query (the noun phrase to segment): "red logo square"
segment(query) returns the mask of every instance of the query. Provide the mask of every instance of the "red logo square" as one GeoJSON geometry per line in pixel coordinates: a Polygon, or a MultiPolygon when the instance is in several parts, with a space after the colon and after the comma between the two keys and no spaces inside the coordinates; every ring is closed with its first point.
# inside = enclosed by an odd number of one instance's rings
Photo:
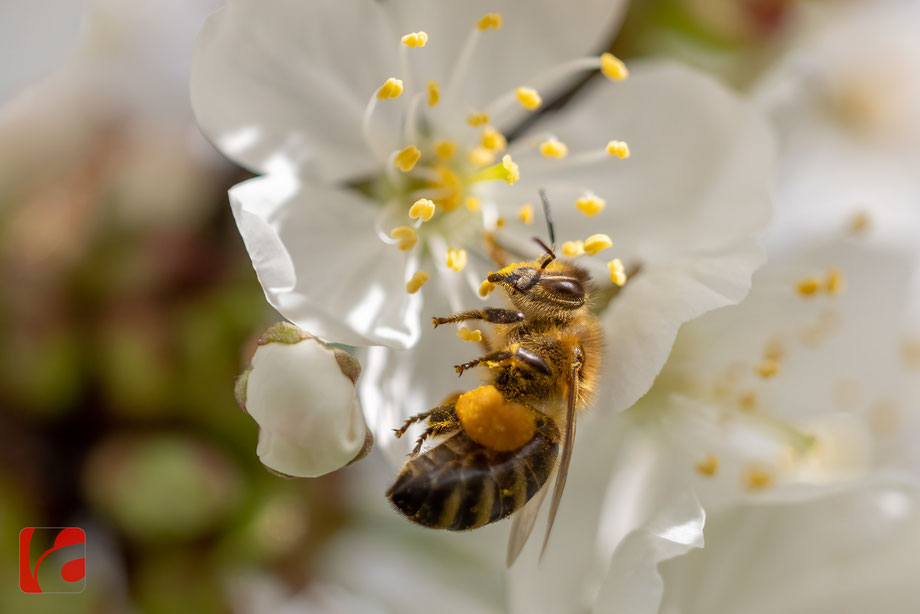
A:
{"type": "Polygon", "coordinates": [[[74,527],[30,527],[22,529],[19,535],[19,555],[20,589],[27,593],[71,594],[80,593],[85,589],[85,570],[86,536],[83,529],[74,527]]]}

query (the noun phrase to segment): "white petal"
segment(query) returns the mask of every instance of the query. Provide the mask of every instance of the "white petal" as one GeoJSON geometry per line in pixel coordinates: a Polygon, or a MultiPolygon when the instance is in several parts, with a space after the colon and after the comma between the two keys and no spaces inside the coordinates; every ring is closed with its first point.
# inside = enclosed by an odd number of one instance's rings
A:
{"type": "Polygon", "coordinates": [[[405,293],[407,255],[394,247],[383,244],[374,232],[377,208],[355,192],[322,187],[301,182],[293,176],[272,175],[247,181],[231,188],[229,195],[235,218],[268,300],[285,317],[302,328],[322,338],[353,345],[379,344],[407,347],[415,343],[419,334],[420,296],[405,293]]]}
{"type": "Polygon", "coordinates": [[[737,302],[747,294],[751,274],[763,260],[756,238],[767,222],[770,206],[768,185],[773,143],[759,114],[711,79],[686,68],[665,64],[639,64],[626,81],[614,84],[601,79],[563,112],[534,127],[533,133],[552,133],[568,144],[570,153],[602,149],[608,140],[627,140],[633,154],[626,161],[607,157],[592,165],[553,171],[552,159],[530,174],[522,163],[522,179],[505,203],[533,199],[538,185],[545,186],[553,206],[558,242],[581,239],[602,231],[612,237],[614,245],[597,257],[581,259],[602,286],[611,286],[605,262],[617,256],[627,265],[641,264],[641,271],[632,279],[603,315],[608,337],[603,391],[598,397],[598,406],[614,412],[628,407],[646,392],[666,359],[680,325],[712,309],[737,302]],[[575,199],[583,195],[579,186],[607,200],[607,207],[595,217],[586,217],[574,208],[575,199]]]}
{"type": "Polygon", "coordinates": [[[729,513],[710,517],[706,527],[706,548],[662,565],[666,588],[663,614],[771,614],[777,612],[792,614],[830,614],[843,611],[901,613],[915,613],[920,594],[915,571],[916,552],[920,545],[920,494],[916,487],[878,480],[804,503],[741,507],[729,513]]]}

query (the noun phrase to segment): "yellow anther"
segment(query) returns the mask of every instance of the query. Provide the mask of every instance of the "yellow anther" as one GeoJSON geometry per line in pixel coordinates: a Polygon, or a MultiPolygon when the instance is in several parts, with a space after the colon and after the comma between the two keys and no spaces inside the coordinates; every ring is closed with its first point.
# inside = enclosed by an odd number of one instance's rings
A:
{"type": "Polygon", "coordinates": [[[424,222],[429,221],[433,216],[436,210],[436,206],[431,200],[422,198],[418,200],[411,206],[408,214],[411,219],[420,219],[424,222]]]}
{"type": "Polygon", "coordinates": [[[755,367],[755,372],[761,377],[766,379],[774,376],[780,371],[780,363],[776,360],[767,358],[755,367]]]}
{"type": "Polygon", "coordinates": [[[457,272],[461,271],[465,268],[467,261],[467,254],[465,250],[461,249],[448,249],[446,263],[449,268],[457,272]]]}
{"type": "Polygon", "coordinates": [[[604,234],[596,234],[585,239],[583,247],[585,252],[590,255],[595,255],[596,253],[612,246],[612,241],[608,235],[604,234]]]}
{"type": "Polygon", "coordinates": [[[580,198],[576,201],[576,208],[580,210],[586,217],[591,217],[597,214],[604,209],[607,202],[603,199],[593,195],[580,198]]]}
{"type": "Polygon", "coordinates": [[[610,272],[610,278],[613,283],[621,287],[626,283],[627,277],[623,263],[619,258],[616,258],[609,262],[608,263],[608,268],[610,272]]]}
{"type": "Polygon", "coordinates": [[[417,271],[406,284],[406,291],[410,294],[414,294],[419,291],[424,284],[428,281],[429,275],[423,271],[417,271]]]}
{"type": "Polygon", "coordinates": [[[583,241],[568,241],[563,243],[562,248],[562,253],[566,256],[572,257],[584,254],[584,245],[583,241]]]}
{"type": "Polygon", "coordinates": [[[505,170],[503,179],[510,185],[514,184],[520,177],[519,168],[517,164],[513,162],[511,156],[506,154],[502,159],[501,167],[505,170]]]}
{"type": "Polygon", "coordinates": [[[474,342],[478,342],[482,341],[482,334],[480,330],[471,330],[464,326],[460,328],[457,332],[457,337],[465,341],[474,342]]]}
{"type": "Polygon", "coordinates": [[[753,491],[762,490],[769,487],[773,484],[773,477],[766,469],[757,465],[751,465],[746,468],[743,477],[744,486],[749,490],[753,491]]]}
{"type": "Polygon", "coordinates": [[[457,143],[450,141],[440,141],[434,144],[434,150],[437,156],[442,160],[446,161],[452,158],[458,148],[457,143]]]}
{"type": "Polygon", "coordinates": [[[871,228],[872,222],[871,218],[866,211],[857,211],[847,223],[846,229],[849,234],[855,236],[861,236],[867,234],[871,228]]]}
{"type": "Polygon", "coordinates": [[[481,31],[491,28],[497,30],[501,28],[502,24],[502,16],[497,13],[488,13],[477,21],[476,27],[481,31]]]}
{"type": "Polygon", "coordinates": [[[409,226],[399,226],[391,231],[390,237],[398,241],[397,246],[400,250],[407,251],[411,249],[417,243],[418,237],[416,230],[409,226]]]}
{"type": "Polygon", "coordinates": [[[796,289],[801,296],[808,297],[812,296],[815,294],[822,288],[822,280],[817,277],[812,276],[801,280],[796,283],[796,289]]]}
{"type": "Polygon", "coordinates": [[[627,143],[623,141],[617,141],[613,140],[608,142],[605,149],[607,154],[611,156],[615,156],[621,159],[629,158],[630,154],[629,148],[627,143]]]}
{"type": "Polygon", "coordinates": [[[393,99],[399,97],[403,91],[403,84],[402,80],[391,77],[385,81],[383,85],[379,88],[376,95],[378,99],[393,99]]]}
{"type": "Polygon", "coordinates": [[[403,172],[409,172],[414,168],[421,156],[420,150],[414,146],[409,146],[396,154],[393,159],[393,164],[403,172]]]}
{"type": "Polygon", "coordinates": [[[506,224],[506,219],[503,217],[499,216],[496,220],[496,227],[499,228],[503,228],[506,224]]]}
{"type": "Polygon", "coordinates": [[[482,147],[495,152],[499,152],[505,149],[507,142],[502,133],[490,126],[486,126],[483,130],[481,138],[481,143],[482,147]]]}
{"type": "Polygon", "coordinates": [[[418,32],[412,32],[401,37],[401,42],[408,47],[424,47],[429,39],[428,35],[423,30],[418,32]]]}
{"type": "Polygon", "coordinates": [[[528,110],[536,110],[542,105],[542,99],[537,90],[527,87],[518,87],[515,92],[518,100],[522,107],[528,110]]]}
{"type": "Polygon", "coordinates": [[[466,120],[467,124],[473,127],[476,127],[488,124],[490,119],[487,113],[483,112],[476,112],[467,116],[466,120]]]}
{"type": "Polygon", "coordinates": [[[550,138],[549,140],[545,141],[539,145],[539,150],[542,155],[546,157],[560,159],[565,157],[568,152],[567,146],[562,142],[554,138],[550,138]]]}
{"type": "Polygon", "coordinates": [[[845,278],[841,270],[834,268],[829,270],[824,286],[827,293],[833,296],[839,295],[845,290],[846,284],[845,278]]]}
{"type": "Polygon", "coordinates": [[[479,198],[471,196],[465,199],[464,204],[467,209],[472,212],[476,212],[480,210],[481,206],[481,202],[479,198]]]}
{"type": "Polygon", "coordinates": [[[758,406],[759,402],[757,392],[752,390],[750,390],[741,394],[738,399],[738,403],[741,409],[742,410],[747,412],[754,411],[758,406]]]}
{"type": "Polygon", "coordinates": [[[696,471],[700,474],[707,477],[711,477],[715,475],[719,468],[719,458],[714,454],[710,453],[705,458],[694,465],[696,471]]]}
{"type": "Polygon", "coordinates": [[[442,190],[447,194],[435,200],[437,206],[446,212],[450,212],[460,205],[461,201],[461,190],[460,179],[456,172],[444,165],[436,165],[433,170],[437,173],[438,179],[428,184],[431,189],[442,190]]]}
{"type": "Polygon", "coordinates": [[[532,224],[534,217],[534,209],[533,205],[528,203],[523,205],[518,212],[518,217],[523,223],[528,224],[532,224]]]}
{"type": "Polygon", "coordinates": [[[510,155],[506,154],[503,157],[501,162],[489,167],[482,169],[475,173],[470,178],[470,182],[476,182],[492,180],[504,180],[510,185],[516,182],[520,177],[519,169],[517,164],[513,162],[510,155]]]}
{"type": "Polygon", "coordinates": [[[470,149],[467,153],[467,158],[471,165],[479,167],[485,166],[494,162],[496,155],[496,153],[486,147],[478,146],[470,149]]]}
{"type": "Polygon", "coordinates": [[[440,101],[440,87],[437,82],[432,80],[433,81],[428,81],[426,88],[427,98],[427,102],[428,106],[433,107],[437,105],[440,101]]]}
{"type": "Polygon", "coordinates": [[[487,280],[484,280],[480,286],[478,292],[481,297],[486,297],[495,289],[495,285],[487,280]]]}
{"type": "Polygon", "coordinates": [[[628,76],[629,72],[627,68],[623,62],[610,53],[603,53],[600,58],[600,64],[602,73],[608,78],[613,81],[620,81],[624,79],[628,76]]]}

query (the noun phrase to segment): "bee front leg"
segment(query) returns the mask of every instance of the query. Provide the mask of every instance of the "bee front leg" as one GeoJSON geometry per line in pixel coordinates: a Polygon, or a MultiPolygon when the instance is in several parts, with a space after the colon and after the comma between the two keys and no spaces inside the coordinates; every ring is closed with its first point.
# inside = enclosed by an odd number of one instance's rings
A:
{"type": "Polygon", "coordinates": [[[523,321],[526,316],[521,312],[507,309],[487,307],[482,309],[462,312],[445,317],[436,317],[432,319],[435,328],[442,324],[455,323],[470,320],[481,320],[495,324],[511,324],[523,321]]]}

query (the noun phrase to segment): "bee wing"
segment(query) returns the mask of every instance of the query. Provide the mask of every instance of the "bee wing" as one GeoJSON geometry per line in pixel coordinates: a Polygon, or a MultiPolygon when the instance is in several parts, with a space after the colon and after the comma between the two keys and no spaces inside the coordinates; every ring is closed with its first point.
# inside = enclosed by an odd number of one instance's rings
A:
{"type": "Polygon", "coordinates": [[[531,533],[548,490],[548,484],[545,484],[531,499],[528,503],[513,516],[511,530],[509,538],[506,562],[508,569],[513,565],[526,543],[531,533]]]}
{"type": "Polygon", "coordinates": [[[569,384],[563,445],[555,483],[552,501],[550,506],[546,532],[540,556],[541,560],[545,552],[564,489],[571,460],[576,425],[575,420],[575,412],[578,387],[578,381],[577,377],[581,364],[577,362],[572,365],[569,376],[569,384]]]}

